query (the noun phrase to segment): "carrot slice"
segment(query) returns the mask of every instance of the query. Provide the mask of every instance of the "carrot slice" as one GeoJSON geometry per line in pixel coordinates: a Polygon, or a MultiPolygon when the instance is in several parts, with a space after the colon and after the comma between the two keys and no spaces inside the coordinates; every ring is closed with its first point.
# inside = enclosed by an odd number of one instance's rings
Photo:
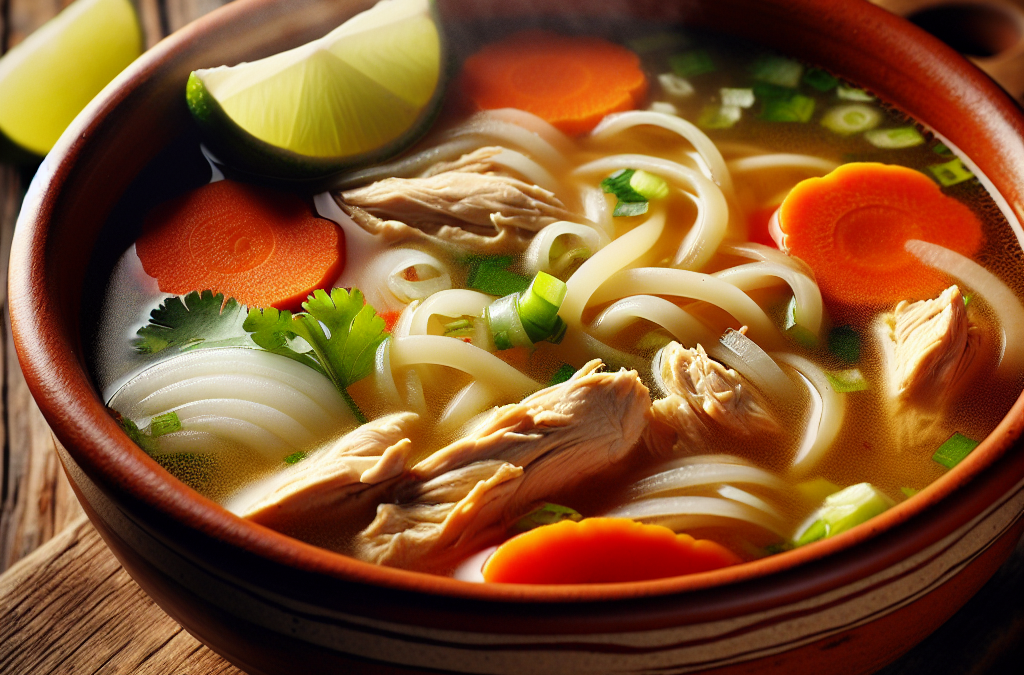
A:
{"type": "Polygon", "coordinates": [[[315,216],[301,198],[292,194],[222,179],[155,207],[145,218],[142,235],[136,242],[136,251],[147,274],[157,279],[161,291],[179,295],[208,289],[252,306],[297,310],[312,291],[330,284],[339,276],[344,263],[344,235],[334,223],[315,216]]]}
{"type": "Polygon", "coordinates": [[[805,180],[795,186],[783,202],[778,212],[778,225],[782,235],[781,247],[808,264],[814,272],[823,296],[840,304],[882,306],[906,299],[931,298],[946,286],[944,274],[925,265],[904,249],[905,241],[919,239],[938,244],[967,256],[975,254],[982,244],[981,222],[968,206],[942,193],[938,185],[922,173],[905,167],[872,163],[851,163],[839,167],[825,177],[805,180]]]}
{"type": "Polygon", "coordinates": [[[546,120],[567,134],[577,135],[590,131],[607,114],[636,108],[647,92],[647,82],[638,55],[623,47],[598,37],[564,36],[541,29],[520,32],[483,48],[464,62],[461,80],[461,89],[479,109],[516,108],[530,112],[546,120]]]}
{"type": "Polygon", "coordinates": [[[697,540],[686,534],[677,534],[663,526],[644,524],[621,518],[590,518],[577,522],[568,520],[534,529],[509,539],[496,549],[483,568],[484,580],[492,582],[547,584],[601,583],[639,581],[713,570],[741,562],[735,554],[717,543],[707,540],[697,540]]]}

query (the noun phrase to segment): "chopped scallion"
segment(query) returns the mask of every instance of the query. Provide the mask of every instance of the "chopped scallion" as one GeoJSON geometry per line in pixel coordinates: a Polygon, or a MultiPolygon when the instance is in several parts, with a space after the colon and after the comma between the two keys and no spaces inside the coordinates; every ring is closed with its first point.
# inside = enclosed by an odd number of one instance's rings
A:
{"type": "Polygon", "coordinates": [[[962,162],[958,157],[946,163],[927,166],[928,170],[942,186],[948,187],[974,178],[974,174],[964,166],[962,162]]]}
{"type": "Polygon", "coordinates": [[[444,325],[444,336],[451,337],[465,337],[474,335],[475,329],[472,321],[468,319],[461,319],[444,325]]]}
{"type": "Polygon", "coordinates": [[[802,82],[819,91],[826,92],[836,87],[839,83],[838,79],[825,71],[817,68],[810,68],[803,74],[802,82]]]}
{"type": "Polygon", "coordinates": [[[866,390],[871,387],[861,372],[857,367],[844,370],[825,373],[827,379],[834,390],[839,393],[849,393],[866,390]]]}
{"type": "Polygon", "coordinates": [[[648,208],[648,201],[646,197],[635,189],[631,183],[633,176],[637,172],[633,169],[622,169],[605,178],[600,184],[603,192],[615,195],[618,201],[613,212],[614,217],[642,215],[648,208]]]}
{"type": "Polygon", "coordinates": [[[484,318],[491,330],[496,348],[502,350],[520,346],[532,349],[534,342],[530,338],[519,316],[518,303],[518,294],[511,294],[498,299],[491,303],[484,311],[484,318]]]}
{"type": "Polygon", "coordinates": [[[980,442],[969,438],[956,431],[953,435],[942,444],[933,455],[932,459],[938,463],[950,469],[954,468],[976,448],[980,442]]]}
{"type": "Polygon", "coordinates": [[[766,55],[759,58],[751,65],[750,70],[754,78],[761,81],[785,87],[795,88],[799,85],[805,67],[797,61],[774,55],[766,55]]]}
{"type": "Polygon", "coordinates": [[[686,78],[691,77],[714,71],[716,68],[710,54],[704,50],[693,50],[674,55],[669,58],[669,64],[673,72],[680,77],[686,78]]]}
{"type": "Polygon", "coordinates": [[[518,532],[524,532],[541,526],[553,524],[566,520],[578,522],[584,518],[580,513],[571,508],[551,503],[546,503],[515,523],[514,530],[518,532]]]}
{"type": "Polygon", "coordinates": [[[849,326],[841,326],[832,329],[829,333],[828,340],[828,347],[830,351],[844,361],[851,363],[855,363],[859,361],[860,355],[860,335],[849,326]]]}
{"type": "Polygon", "coordinates": [[[802,346],[809,349],[814,349],[818,343],[818,337],[811,331],[797,322],[796,313],[797,313],[796,298],[791,298],[786,310],[784,321],[784,331],[786,335],[802,346]]]}
{"type": "Polygon", "coordinates": [[[908,498],[913,497],[921,491],[918,489],[907,487],[901,487],[901,492],[908,498]]]}
{"type": "Polygon", "coordinates": [[[502,296],[522,291],[530,284],[530,278],[507,269],[511,262],[511,258],[482,259],[471,267],[466,283],[467,287],[476,290],[495,296],[502,296]]]}
{"type": "Polygon", "coordinates": [[[673,115],[678,116],[679,112],[675,105],[669,102],[661,101],[654,101],[648,108],[650,111],[668,115],[673,115]]]}
{"type": "Polygon", "coordinates": [[[864,104],[855,103],[835,107],[826,112],[821,121],[822,125],[834,132],[843,135],[850,135],[867,131],[876,127],[882,121],[882,114],[878,109],[864,104]]]}
{"type": "Polygon", "coordinates": [[[757,99],[788,99],[798,93],[796,89],[763,82],[758,82],[753,85],[752,89],[757,99]]]}
{"type": "Polygon", "coordinates": [[[730,128],[736,124],[742,117],[742,109],[737,106],[727,106],[714,104],[710,104],[703,109],[698,119],[698,125],[703,128],[708,129],[723,129],[730,128]]]}
{"type": "Polygon", "coordinates": [[[755,101],[755,95],[753,89],[747,88],[721,88],[720,91],[721,102],[723,106],[735,106],[741,108],[749,108],[753,106],[755,101]]]}
{"type": "Polygon", "coordinates": [[[659,83],[666,94],[673,97],[682,98],[691,96],[695,90],[691,83],[688,80],[673,73],[663,73],[658,76],[659,83]]]}
{"type": "Polygon", "coordinates": [[[837,88],[837,97],[842,100],[862,102],[869,102],[874,100],[874,96],[870,94],[862,89],[840,84],[837,88]]]}
{"type": "Polygon", "coordinates": [[[803,95],[797,94],[787,98],[777,98],[764,100],[759,117],[763,120],[777,122],[796,122],[805,123],[809,121],[813,115],[816,100],[803,95]]]}
{"type": "Polygon", "coordinates": [[[893,129],[877,129],[865,132],[864,136],[873,146],[884,149],[902,149],[916,146],[925,143],[924,138],[915,127],[901,127],[893,129]]]}
{"type": "Polygon", "coordinates": [[[307,457],[307,453],[299,451],[285,457],[283,461],[288,465],[295,464],[303,460],[307,457]]]}
{"type": "Polygon", "coordinates": [[[817,514],[818,518],[797,538],[796,545],[801,546],[825,538],[834,536],[866,521],[894,505],[893,500],[869,483],[861,483],[846,488],[827,497],[817,514]]]}
{"type": "Polygon", "coordinates": [[[550,386],[562,383],[567,381],[575,374],[576,370],[574,367],[564,362],[555,372],[549,380],[548,385],[550,386]]]}
{"type": "Polygon", "coordinates": [[[643,170],[635,170],[629,181],[630,187],[647,200],[660,199],[667,197],[669,193],[669,187],[666,181],[660,177],[656,175],[643,170]]]}
{"type": "Polygon", "coordinates": [[[179,417],[175,412],[172,411],[167,413],[153,417],[150,426],[150,435],[155,438],[181,430],[182,426],[179,417]]]}
{"type": "Polygon", "coordinates": [[[936,154],[946,156],[952,156],[952,150],[942,142],[938,142],[932,147],[932,151],[936,154]]]}

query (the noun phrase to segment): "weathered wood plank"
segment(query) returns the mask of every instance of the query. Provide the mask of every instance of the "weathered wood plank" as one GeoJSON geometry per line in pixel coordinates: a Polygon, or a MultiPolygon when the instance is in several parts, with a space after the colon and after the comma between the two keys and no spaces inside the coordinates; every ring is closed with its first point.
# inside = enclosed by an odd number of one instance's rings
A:
{"type": "Polygon", "coordinates": [[[160,610],[127,575],[83,516],[44,546],[0,576],[0,673],[44,675],[73,672],[82,675],[242,675],[239,671],[192,638],[160,610]]]}
{"type": "MultiPolygon", "coordinates": [[[[6,282],[10,246],[23,193],[29,177],[24,170],[0,166],[0,276],[3,280],[0,292],[4,319],[0,331],[0,365],[3,369],[2,409],[3,455],[0,464],[0,572],[31,552],[81,514],[81,510],[59,466],[50,432],[27,388],[13,348],[6,304],[6,282]]],[[[10,49],[69,4],[71,0],[9,0],[5,7],[6,17],[4,42],[10,49]]]]}

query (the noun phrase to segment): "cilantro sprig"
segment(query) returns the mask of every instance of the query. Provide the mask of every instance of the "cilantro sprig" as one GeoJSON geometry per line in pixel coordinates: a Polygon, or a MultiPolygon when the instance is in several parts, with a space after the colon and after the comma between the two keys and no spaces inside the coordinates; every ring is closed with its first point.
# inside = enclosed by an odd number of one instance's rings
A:
{"type": "Polygon", "coordinates": [[[233,299],[225,299],[223,294],[215,294],[209,290],[192,292],[183,297],[169,297],[157,308],[151,312],[149,323],[137,331],[137,337],[133,342],[135,349],[143,354],[154,354],[169,348],[176,348],[185,351],[201,346],[205,347],[244,344],[246,339],[240,325],[243,306],[233,299]]]}
{"type": "Polygon", "coordinates": [[[333,288],[330,294],[323,290],[317,290],[303,304],[304,312],[295,313],[273,309],[251,308],[242,326],[257,345],[266,350],[287,356],[314,368],[328,377],[342,395],[359,421],[363,423],[367,420],[346,389],[372,372],[377,348],[387,337],[384,320],[377,315],[373,307],[366,304],[362,293],[356,288],[349,292],[342,288],[333,288]]]}
{"type": "Polygon", "coordinates": [[[365,301],[361,291],[336,288],[329,292],[317,289],[302,305],[305,311],[296,313],[272,308],[246,308],[234,300],[208,290],[190,293],[183,298],[169,297],[151,313],[150,322],[138,331],[133,345],[140,353],[153,354],[174,347],[184,351],[200,347],[229,346],[252,346],[293,359],[329,378],[341,394],[361,424],[367,420],[346,388],[372,373],[377,348],[387,337],[384,320],[365,301]]]}

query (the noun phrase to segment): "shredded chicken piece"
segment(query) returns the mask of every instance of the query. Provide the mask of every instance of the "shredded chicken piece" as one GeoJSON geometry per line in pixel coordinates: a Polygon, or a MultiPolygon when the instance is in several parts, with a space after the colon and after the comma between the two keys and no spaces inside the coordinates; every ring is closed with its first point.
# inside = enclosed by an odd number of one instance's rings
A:
{"type": "Polygon", "coordinates": [[[383,234],[390,240],[418,237],[436,238],[480,251],[525,249],[532,234],[550,223],[575,217],[553,193],[502,172],[499,166],[490,161],[502,148],[488,147],[479,149],[454,161],[438,164],[417,178],[387,178],[362,187],[344,191],[336,197],[340,206],[359,225],[371,232],[383,234]]]}
{"type": "Polygon", "coordinates": [[[271,491],[241,511],[239,515],[270,527],[279,528],[298,520],[306,519],[320,510],[334,509],[358,492],[401,476],[412,448],[408,433],[419,417],[416,413],[403,412],[386,416],[366,423],[286,470],[273,480],[271,491]]]}
{"type": "Polygon", "coordinates": [[[506,531],[508,527],[542,501],[551,499],[588,479],[614,469],[635,448],[643,430],[650,397],[635,371],[600,372],[603,364],[597,359],[587,364],[567,382],[544,389],[517,403],[496,408],[464,438],[449,445],[412,467],[413,480],[397,490],[398,503],[379,506],[374,522],[357,536],[356,551],[360,557],[383,564],[402,567],[444,567],[506,531]]]}
{"type": "Polygon", "coordinates": [[[742,375],[710,358],[699,343],[694,349],[687,349],[677,342],[672,342],[661,351],[660,376],[668,396],[653,403],[652,410],[654,421],[647,435],[648,444],[658,452],[706,451],[713,437],[723,431],[742,437],[748,437],[760,434],[777,433],[780,429],[779,422],[769,413],[761,396],[742,375]]]}
{"type": "Polygon", "coordinates": [[[958,287],[954,284],[934,299],[914,302],[900,302],[892,313],[881,317],[877,330],[886,364],[883,369],[890,397],[900,405],[911,405],[927,410],[937,410],[948,402],[974,361],[982,339],[982,332],[969,319],[964,299],[958,287]]]}

